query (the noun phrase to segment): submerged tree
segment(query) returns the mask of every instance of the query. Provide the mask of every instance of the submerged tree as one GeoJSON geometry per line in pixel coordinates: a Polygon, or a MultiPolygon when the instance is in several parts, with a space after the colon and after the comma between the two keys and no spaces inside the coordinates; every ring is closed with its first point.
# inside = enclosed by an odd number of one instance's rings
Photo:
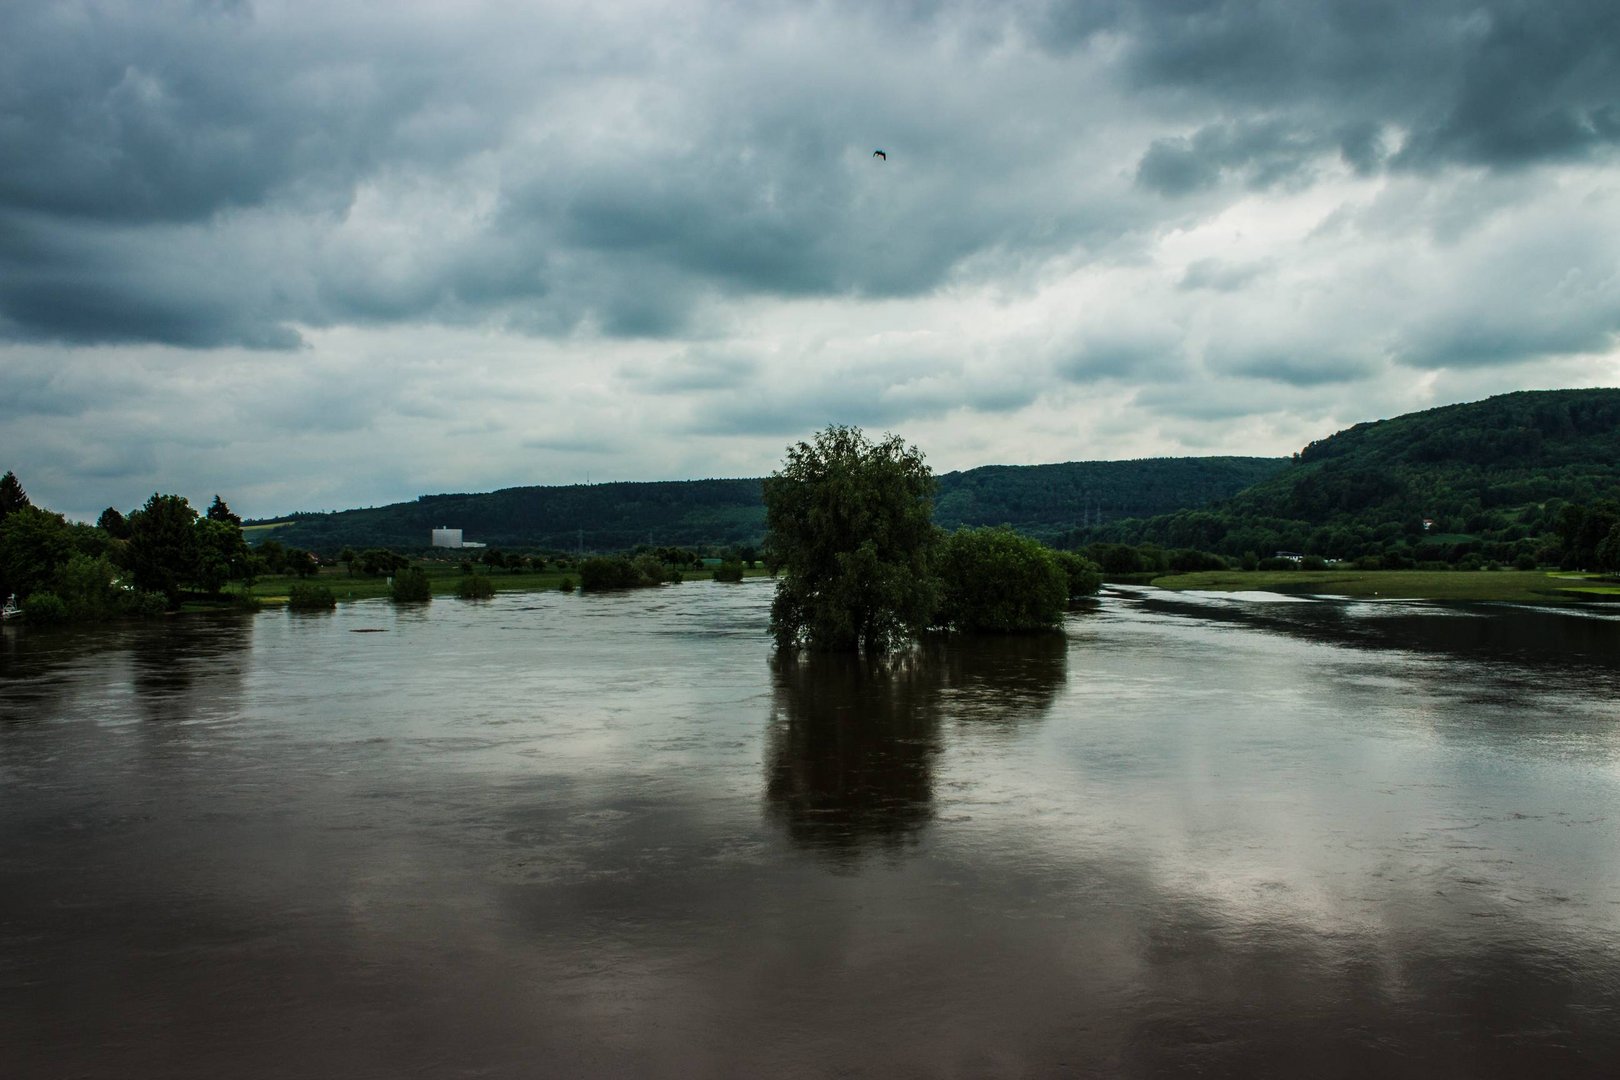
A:
{"type": "Polygon", "coordinates": [[[971,633],[1009,633],[1051,629],[1061,622],[1070,592],[1069,574],[1057,554],[1036,541],[1019,535],[1006,527],[992,528],[962,528],[945,538],[938,558],[943,594],[936,621],[940,626],[971,633]]]}
{"type": "Polygon", "coordinates": [[[927,626],[935,608],[937,587],[930,564],[935,531],[930,519],[935,481],[920,452],[894,435],[874,444],[857,427],[830,426],[809,442],[790,447],[783,467],[764,481],[768,547],[773,564],[783,571],[772,607],[771,627],[779,646],[806,645],[816,650],[885,652],[911,639],[927,626]]]}

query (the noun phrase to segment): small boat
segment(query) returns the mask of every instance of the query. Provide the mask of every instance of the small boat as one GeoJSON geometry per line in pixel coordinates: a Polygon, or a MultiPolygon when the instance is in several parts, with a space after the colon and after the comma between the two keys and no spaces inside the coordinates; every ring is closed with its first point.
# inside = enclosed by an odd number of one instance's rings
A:
{"type": "Polygon", "coordinates": [[[4,605],[0,610],[0,619],[9,620],[17,617],[22,614],[22,610],[16,601],[16,594],[12,593],[7,599],[4,605]]]}

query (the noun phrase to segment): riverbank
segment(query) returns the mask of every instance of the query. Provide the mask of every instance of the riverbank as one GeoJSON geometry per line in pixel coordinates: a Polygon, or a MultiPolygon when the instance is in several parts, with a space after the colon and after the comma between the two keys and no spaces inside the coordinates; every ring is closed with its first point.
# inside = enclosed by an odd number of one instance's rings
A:
{"type": "MultiPolygon", "coordinates": [[[[338,602],[387,597],[390,591],[388,578],[351,575],[339,567],[325,567],[316,577],[304,578],[288,575],[269,576],[256,581],[248,594],[263,605],[286,604],[292,587],[300,583],[319,585],[329,589],[338,602]]],[[[577,586],[579,579],[577,568],[511,573],[503,570],[485,574],[498,592],[522,592],[560,590],[566,578],[577,586]]],[[[456,566],[422,564],[427,573],[434,597],[454,596],[458,583],[466,575],[456,566]]],[[[713,569],[681,570],[685,582],[712,580],[713,569]]],[[[764,568],[745,571],[747,577],[767,576],[764,568]]]]}
{"type": "Polygon", "coordinates": [[[1554,605],[1620,600],[1620,585],[1595,575],[1545,571],[1449,571],[1336,569],[1321,571],[1212,571],[1154,577],[1152,586],[1178,591],[1258,591],[1319,594],[1364,598],[1451,601],[1489,601],[1554,605]]]}

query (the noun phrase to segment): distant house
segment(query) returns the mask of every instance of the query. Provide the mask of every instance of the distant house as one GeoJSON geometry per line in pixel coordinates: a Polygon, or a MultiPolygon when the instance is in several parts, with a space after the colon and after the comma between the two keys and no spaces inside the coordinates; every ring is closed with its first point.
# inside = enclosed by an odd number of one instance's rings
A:
{"type": "Polygon", "coordinates": [[[458,549],[465,546],[463,539],[463,530],[442,527],[431,530],[431,547],[454,548],[458,549]]]}

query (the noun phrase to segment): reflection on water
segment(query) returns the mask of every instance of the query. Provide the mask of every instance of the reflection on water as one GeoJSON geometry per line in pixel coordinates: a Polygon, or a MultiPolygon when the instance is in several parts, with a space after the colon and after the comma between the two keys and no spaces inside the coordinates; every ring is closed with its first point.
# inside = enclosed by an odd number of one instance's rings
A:
{"type": "Polygon", "coordinates": [[[505,595],[485,604],[352,604],[314,620],[282,613],[2,638],[0,676],[0,1074],[105,1077],[552,1075],[731,1076],[1611,1076],[1620,1073],[1620,676],[1613,622],[1507,610],[1309,602],[1283,605],[1122,591],[1069,618],[1065,636],[953,644],[877,667],[831,657],[770,662],[767,586],[699,583],[623,596],[505,595]]]}
{"type": "Polygon", "coordinates": [[[933,765],[941,749],[941,724],[945,715],[969,725],[1012,726],[1044,714],[1065,682],[1068,641],[1055,634],[930,643],[912,653],[884,660],[810,653],[781,656],[774,661],[766,798],[796,844],[837,857],[849,857],[871,848],[896,849],[928,822],[934,814],[933,765]]]}
{"type": "Polygon", "coordinates": [[[766,798],[796,844],[835,853],[854,853],[872,845],[893,849],[928,821],[933,814],[933,760],[939,752],[941,668],[922,661],[874,662],[847,656],[810,656],[776,663],[766,798]]]}

